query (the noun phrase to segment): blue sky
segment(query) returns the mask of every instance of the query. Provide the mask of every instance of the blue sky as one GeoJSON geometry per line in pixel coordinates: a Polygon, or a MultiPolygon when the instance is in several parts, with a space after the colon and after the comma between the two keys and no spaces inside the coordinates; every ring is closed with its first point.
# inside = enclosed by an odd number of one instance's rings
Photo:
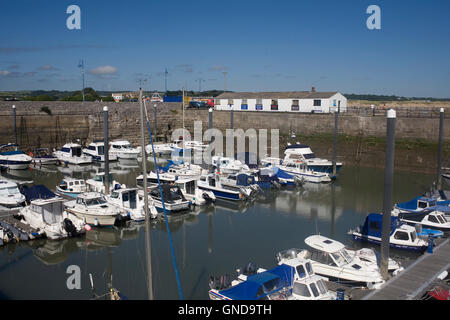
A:
{"type": "Polygon", "coordinates": [[[168,69],[168,90],[176,90],[184,87],[190,90],[207,89],[224,89],[224,79],[222,72],[226,71],[226,89],[237,91],[277,91],[308,90],[314,85],[318,91],[339,91],[345,93],[393,94],[407,96],[450,97],[450,0],[397,0],[393,1],[335,0],[264,0],[190,1],[162,0],[147,1],[83,0],[16,0],[0,1],[0,91],[38,89],[76,90],[81,88],[81,72],[77,66],[80,59],[85,59],[86,85],[99,90],[136,90],[138,79],[147,79],[144,90],[164,90],[163,70],[168,69]],[[66,26],[67,6],[77,4],[81,10],[81,30],[69,30],[66,26]],[[381,30],[370,30],[366,27],[367,7],[374,4],[381,8],[381,30]]]}

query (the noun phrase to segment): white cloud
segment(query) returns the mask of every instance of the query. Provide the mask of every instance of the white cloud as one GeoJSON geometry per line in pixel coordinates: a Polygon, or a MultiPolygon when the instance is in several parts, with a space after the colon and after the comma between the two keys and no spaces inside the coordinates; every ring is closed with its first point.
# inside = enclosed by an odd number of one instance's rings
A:
{"type": "Polygon", "coordinates": [[[0,76],[6,76],[10,74],[10,71],[4,70],[0,70],[0,76]]]}
{"type": "Polygon", "coordinates": [[[117,68],[109,65],[105,65],[107,66],[102,66],[89,70],[89,73],[93,75],[100,75],[98,76],[105,75],[109,75],[116,74],[117,72],[117,68]]]}
{"type": "Polygon", "coordinates": [[[56,70],[58,69],[53,66],[49,64],[45,64],[47,65],[44,65],[38,68],[38,70],[49,71],[56,70]]]}

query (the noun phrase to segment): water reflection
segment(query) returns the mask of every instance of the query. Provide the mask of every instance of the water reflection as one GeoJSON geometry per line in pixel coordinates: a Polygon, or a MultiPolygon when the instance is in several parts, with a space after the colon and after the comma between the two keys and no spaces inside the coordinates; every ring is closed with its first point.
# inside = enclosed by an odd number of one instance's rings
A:
{"type": "MultiPolygon", "coordinates": [[[[279,251],[294,247],[302,248],[306,237],[317,232],[347,244],[356,246],[360,244],[350,242],[346,231],[362,223],[368,212],[380,212],[382,205],[383,170],[343,167],[336,183],[328,185],[308,184],[299,189],[266,191],[253,202],[237,202],[217,201],[215,205],[199,207],[188,213],[169,216],[169,222],[184,295],[188,299],[208,299],[208,276],[230,273],[251,261],[262,267],[268,268],[276,264],[274,255],[279,251]]],[[[93,297],[88,274],[92,274],[96,293],[104,294],[113,286],[132,299],[147,299],[145,256],[145,224],[131,224],[124,228],[92,229],[85,236],[58,241],[42,240],[11,244],[0,248],[0,296],[15,299],[88,299],[93,297]],[[65,287],[67,265],[80,265],[82,272],[82,290],[70,291],[65,287]],[[37,273],[40,279],[34,279],[37,273]],[[49,281],[52,287],[47,288],[49,281]]],[[[178,299],[178,295],[165,221],[158,220],[151,223],[151,244],[153,279],[155,299],[178,299]]],[[[433,181],[433,175],[410,173],[396,173],[393,198],[395,202],[403,202],[425,191],[425,186],[433,181]]],[[[53,189],[65,173],[60,169],[71,170],[69,174],[88,179],[101,170],[105,170],[103,165],[91,165],[80,167],[55,167],[56,172],[48,172],[36,169],[30,170],[26,178],[53,189]]],[[[139,161],[124,163],[117,161],[114,166],[114,178],[122,184],[134,186],[136,177],[140,172],[139,161]]],[[[392,251],[391,258],[404,254],[392,251]]],[[[415,258],[403,255],[404,258],[415,258]]]]}

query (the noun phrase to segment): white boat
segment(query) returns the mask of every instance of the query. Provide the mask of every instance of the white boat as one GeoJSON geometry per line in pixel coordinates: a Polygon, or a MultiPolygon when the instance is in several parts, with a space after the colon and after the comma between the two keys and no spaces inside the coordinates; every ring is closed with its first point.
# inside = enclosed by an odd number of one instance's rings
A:
{"type": "Polygon", "coordinates": [[[81,179],[77,179],[69,177],[65,177],[60,184],[56,186],[56,193],[60,195],[70,196],[68,197],[76,198],[78,195],[87,191],[87,187],[85,183],[85,180],[81,179]]]}
{"type": "Polygon", "coordinates": [[[378,289],[385,282],[382,277],[378,267],[372,265],[368,266],[366,263],[362,263],[357,257],[349,255],[343,244],[320,235],[314,235],[304,239],[309,248],[299,253],[302,258],[310,259],[314,272],[326,278],[330,281],[335,281],[353,286],[362,286],[371,289],[378,289]]]}
{"type": "Polygon", "coordinates": [[[198,151],[203,152],[207,150],[209,146],[209,144],[206,144],[202,142],[193,140],[191,141],[185,141],[185,145],[187,148],[191,148],[195,151],[198,151]]]}
{"type": "MultiPolygon", "coordinates": [[[[376,250],[369,248],[363,248],[358,250],[354,250],[346,248],[346,251],[351,255],[353,255],[359,258],[359,260],[368,264],[378,265],[379,263],[379,254],[374,251],[376,250]]],[[[389,257],[388,262],[388,271],[395,275],[404,270],[404,268],[396,261],[389,257]]]]}
{"type": "Polygon", "coordinates": [[[63,203],[66,201],[62,198],[57,196],[49,190],[44,185],[39,185],[25,189],[30,204],[19,211],[18,215],[23,217],[23,222],[36,229],[43,231],[47,238],[54,240],[77,236],[81,234],[85,233],[85,224],[83,220],[64,210],[63,203]],[[44,196],[43,198],[38,198],[44,196]]]}
{"type": "Polygon", "coordinates": [[[293,291],[292,293],[296,300],[336,300],[336,294],[328,290],[323,278],[315,273],[310,260],[302,258],[299,249],[289,249],[277,253],[276,257],[279,265],[284,264],[293,267],[295,272],[294,275],[293,291]]]}
{"type": "Polygon", "coordinates": [[[64,163],[75,164],[77,165],[82,164],[88,164],[92,163],[92,156],[87,156],[83,154],[81,145],[74,143],[67,143],[59,150],[53,152],[53,155],[58,158],[58,160],[64,163]]]}
{"type": "MultiPolygon", "coordinates": [[[[96,192],[105,193],[105,173],[103,172],[99,172],[91,179],[87,179],[85,183],[86,185],[86,190],[84,191],[91,191],[96,192]]],[[[122,185],[114,179],[112,174],[110,172],[109,176],[109,180],[110,190],[122,188],[126,187],[124,186],[126,185],[122,185]]]]}
{"type": "Polygon", "coordinates": [[[202,173],[203,169],[200,166],[192,164],[187,163],[175,165],[170,165],[170,161],[169,163],[169,167],[165,169],[168,174],[171,174],[179,178],[193,178],[198,179],[202,173]]]}
{"type": "MultiPolygon", "coordinates": [[[[175,183],[176,178],[177,177],[172,174],[161,172],[163,173],[159,173],[159,179],[161,183],[162,184],[171,184],[175,183]]],[[[147,174],[147,181],[148,187],[153,187],[158,186],[158,178],[157,174],[153,171],[152,171],[147,174]]],[[[137,186],[142,187],[143,187],[143,176],[142,174],[136,177],[136,182],[137,186]]]]}
{"type": "Polygon", "coordinates": [[[229,174],[224,174],[220,175],[220,182],[222,186],[231,187],[229,188],[237,189],[244,193],[249,198],[254,196],[261,190],[256,181],[254,176],[243,173],[231,173],[229,174]]]}
{"type": "Polygon", "coordinates": [[[198,187],[202,190],[205,190],[213,192],[216,198],[220,199],[236,201],[242,201],[248,199],[247,192],[246,192],[240,188],[235,188],[224,186],[221,184],[219,175],[214,173],[210,173],[208,174],[203,174],[200,178],[197,183],[198,187]]]}
{"type": "Polygon", "coordinates": [[[58,158],[54,156],[50,153],[48,148],[39,148],[34,150],[33,154],[32,163],[34,166],[51,165],[55,165],[59,162],[58,158]]]}
{"type": "MultiPolygon", "coordinates": [[[[82,149],[83,153],[87,156],[93,157],[92,158],[92,160],[95,161],[105,162],[105,151],[104,142],[102,141],[95,141],[91,143],[90,143],[87,148],[82,149]]],[[[108,155],[108,160],[111,161],[117,161],[118,158],[116,154],[109,152],[108,155]]]]}
{"type": "Polygon", "coordinates": [[[317,183],[328,183],[332,181],[329,174],[325,172],[317,172],[312,170],[308,168],[306,164],[302,162],[288,162],[290,163],[283,162],[283,165],[276,166],[281,169],[287,173],[298,177],[302,179],[306,182],[317,183]]]}
{"type": "MultiPolygon", "coordinates": [[[[153,154],[153,149],[154,147],[155,154],[160,156],[163,155],[171,155],[174,149],[174,144],[170,143],[166,143],[166,144],[161,143],[159,144],[155,143],[152,149],[152,145],[150,144],[145,147],[147,155],[148,154],[153,154]]],[[[138,148],[139,150],[141,149],[139,148],[138,148]]]]}
{"type": "Polygon", "coordinates": [[[118,140],[110,142],[110,152],[109,150],[110,155],[115,155],[119,160],[122,159],[137,159],[141,152],[140,148],[132,148],[131,144],[126,140],[118,140]]]}
{"type": "Polygon", "coordinates": [[[16,183],[9,181],[4,180],[0,180],[0,209],[13,209],[23,207],[25,203],[25,195],[21,194],[16,183]]]}
{"type": "MultiPolygon", "coordinates": [[[[416,228],[400,221],[398,217],[392,216],[391,215],[389,243],[390,247],[398,249],[422,252],[426,250],[428,245],[424,240],[418,237],[416,228]]],[[[364,224],[348,232],[354,240],[373,243],[379,245],[382,241],[382,214],[374,213],[370,213],[366,218],[364,224]]]]}
{"type": "MultiPolygon", "coordinates": [[[[161,187],[164,202],[164,206],[167,213],[171,213],[189,210],[191,207],[191,202],[185,198],[182,192],[178,186],[166,184],[162,184],[161,187]]],[[[159,211],[163,211],[163,205],[159,186],[151,188],[148,194],[153,201],[154,205],[159,211]]],[[[140,190],[139,194],[143,196],[143,190],[140,190]]]]}
{"type": "Polygon", "coordinates": [[[97,192],[87,192],[81,194],[74,200],[68,201],[64,203],[66,211],[67,211],[75,215],[86,223],[93,226],[113,226],[120,213],[119,209],[107,203],[105,196],[97,192]]]}
{"type": "MultiPolygon", "coordinates": [[[[110,195],[106,195],[106,199],[108,203],[116,207],[121,210],[122,215],[127,217],[133,221],[140,222],[145,220],[144,201],[143,197],[138,195],[138,188],[123,188],[113,190],[110,195]]],[[[158,215],[157,209],[151,201],[149,201],[149,206],[148,210],[150,218],[156,218],[158,215]]]]}
{"type": "Polygon", "coordinates": [[[9,143],[11,144],[6,144],[0,145],[0,165],[14,170],[20,170],[27,169],[32,161],[32,157],[29,156],[22,152],[17,144],[13,144],[9,143]]]}
{"type": "MultiPolygon", "coordinates": [[[[284,153],[285,157],[284,158],[283,163],[300,160],[304,162],[307,166],[310,169],[317,172],[332,173],[333,171],[333,165],[332,161],[325,159],[317,158],[308,145],[304,145],[297,142],[297,144],[292,145],[288,144],[284,153]]],[[[342,167],[342,162],[336,162],[336,172],[342,167]]]]}
{"type": "Polygon", "coordinates": [[[211,202],[215,202],[216,198],[212,191],[204,190],[200,189],[197,184],[197,179],[191,178],[180,178],[175,181],[175,185],[179,187],[183,193],[186,199],[190,201],[195,205],[204,205],[211,202]]]}
{"type": "Polygon", "coordinates": [[[221,173],[235,173],[248,171],[250,170],[248,166],[240,161],[229,157],[217,156],[213,156],[211,159],[212,163],[211,164],[217,168],[221,173]]]}

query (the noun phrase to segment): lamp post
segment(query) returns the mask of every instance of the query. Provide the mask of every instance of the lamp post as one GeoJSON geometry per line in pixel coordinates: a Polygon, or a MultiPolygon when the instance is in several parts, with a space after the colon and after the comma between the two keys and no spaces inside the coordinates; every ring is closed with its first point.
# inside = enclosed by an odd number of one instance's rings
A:
{"type": "Polygon", "coordinates": [[[12,106],[13,110],[13,118],[14,122],[13,120],[14,126],[14,134],[15,144],[17,144],[17,138],[16,121],[16,106],[14,105],[12,106]]]}
{"type": "Polygon", "coordinates": [[[155,142],[157,139],[157,104],[155,103],[153,107],[154,111],[154,120],[155,126],[154,124],[155,138],[155,142]]]}

